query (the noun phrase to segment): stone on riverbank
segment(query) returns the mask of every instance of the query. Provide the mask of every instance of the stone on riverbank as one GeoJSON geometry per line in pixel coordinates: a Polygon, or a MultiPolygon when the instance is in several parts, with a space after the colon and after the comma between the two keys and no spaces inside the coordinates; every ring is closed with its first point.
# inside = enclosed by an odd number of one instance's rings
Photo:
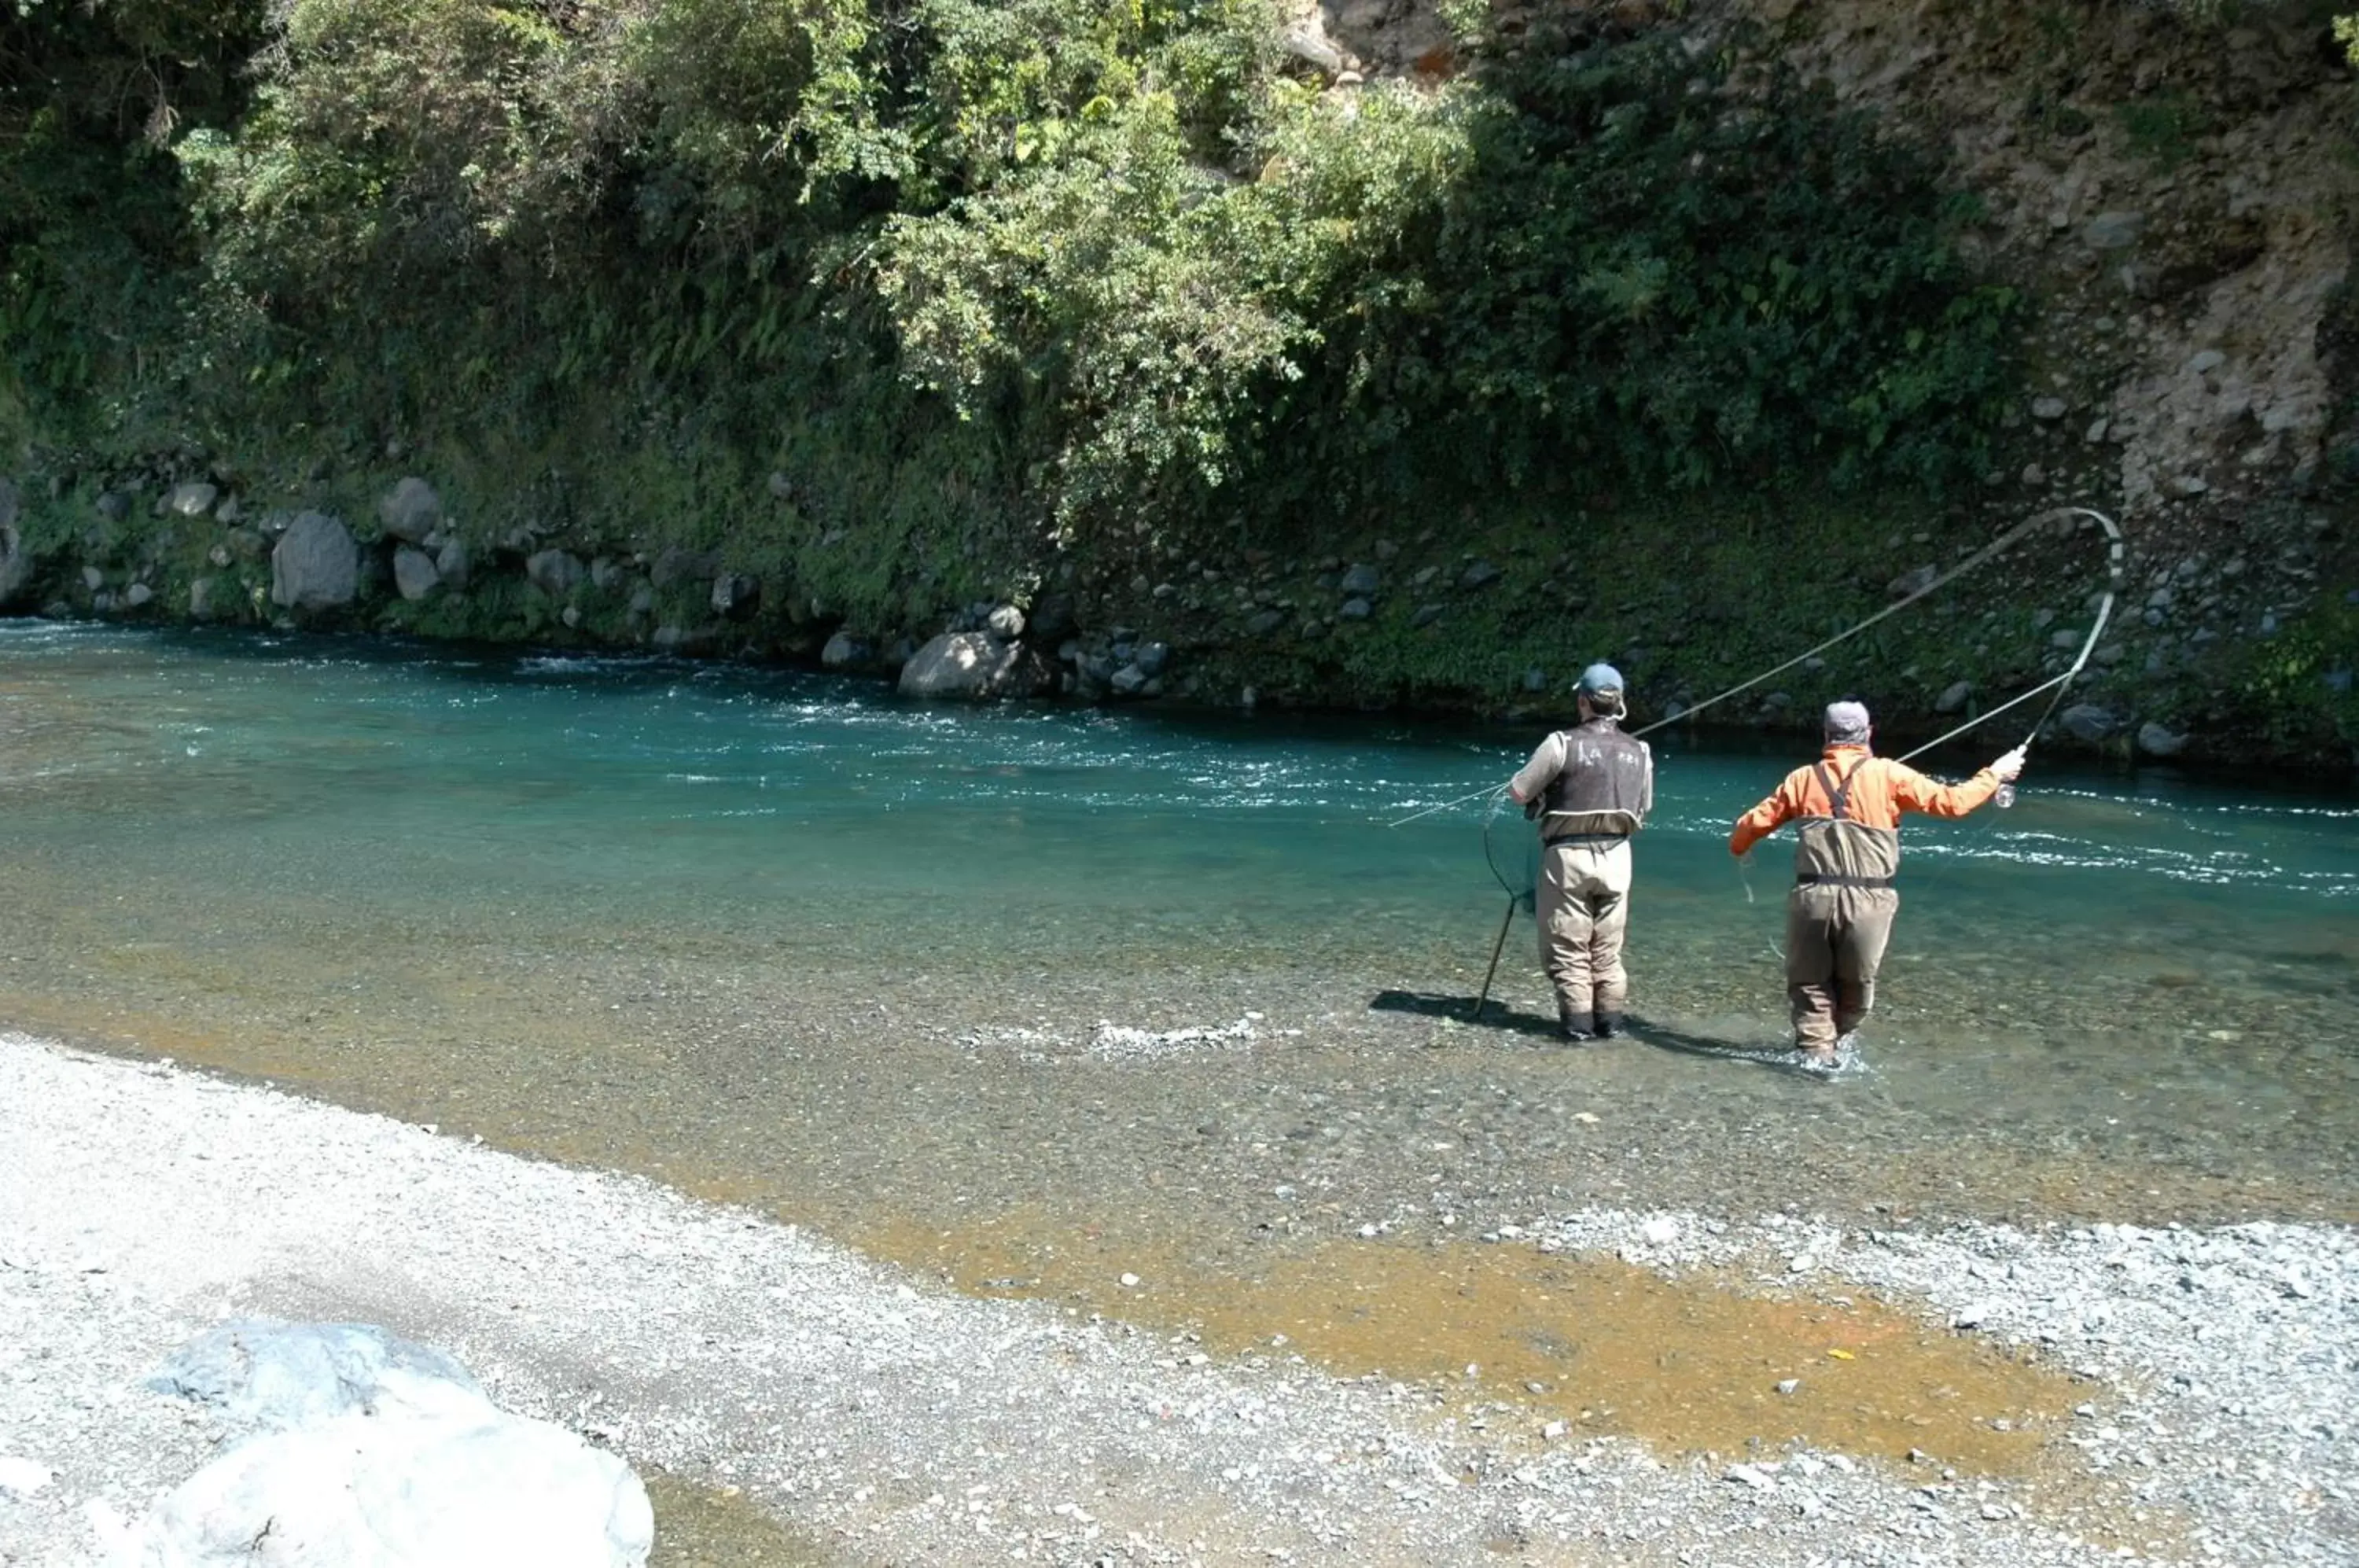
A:
{"type": "Polygon", "coordinates": [[[897,687],[903,695],[977,700],[1030,696],[1038,691],[1052,675],[1023,642],[1000,642],[983,631],[939,635],[921,647],[902,668],[897,687]]]}
{"type": "Polygon", "coordinates": [[[1915,568],[1894,578],[1887,585],[1887,594],[1894,599],[1904,599],[1925,592],[1939,581],[1939,568],[1930,563],[1915,568]]]}
{"type": "Polygon", "coordinates": [[[16,521],[19,506],[18,493],[11,482],[0,478],[0,606],[4,606],[23,591],[31,574],[30,552],[24,548],[16,521]]]}
{"type": "Polygon", "coordinates": [[[714,578],[710,596],[711,606],[715,614],[730,620],[741,621],[750,618],[759,605],[761,590],[758,579],[746,574],[724,572],[714,578]]]}
{"type": "Polygon", "coordinates": [[[351,604],[358,593],[358,550],[351,534],[339,519],[316,511],[306,511],[295,518],[272,551],[272,601],[284,607],[303,610],[323,610],[351,604]]]}
{"type": "Polygon", "coordinates": [[[653,586],[659,592],[698,582],[710,581],[721,569],[718,553],[708,551],[692,551],[676,548],[667,548],[658,554],[652,566],[650,574],[653,586]]]}
{"type": "Polygon", "coordinates": [[[572,593],[586,576],[586,568],[577,557],[563,550],[552,549],[533,553],[526,561],[526,574],[535,586],[552,598],[562,598],[572,593]]]}
{"type": "Polygon", "coordinates": [[[442,520],[440,497],[429,482],[415,476],[403,477],[379,503],[379,519],[386,535],[408,544],[422,546],[442,520]]]}
{"type": "Polygon", "coordinates": [[[203,482],[187,482],[174,485],[160,497],[155,508],[157,515],[187,517],[202,517],[211,511],[219,495],[217,485],[203,482]]]}
{"type": "Polygon", "coordinates": [[[501,1412],[462,1367],[440,1352],[396,1339],[372,1325],[231,1323],[204,1334],[170,1359],[155,1386],[210,1406],[230,1430],[252,1434],[158,1501],[144,1519],[109,1543],[115,1568],[226,1568],[266,1563],[285,1568],[488,1568],[527,1563],[556,1568],[641,1568],[652,1545],[653,1519],[646,1490],[626,1465],[557,1426],[501,1412]]]}
{"type": "Polygon", "coordinates": [[[446,539],[435,556],[434,563],[441,583],[454,590],[465,588],[469,575],[470,555],[465,543],[454,538],[446,539]]]}
{"type": "Polygon", "coordinates": [[[2076,738],[2087,743],[2095,744],[2114,734],[2121,726],[2121,719],[2108,709],[2095,704],[2082,703],[2065,708],[2058,720],[2065,730],[2076,738]]]}
{"type": "Polygon", "coordinates": [[[405,545],[397,550],[394,559],[394,574],[397,589],[405,601],[417,602],[428,597],[441,584],[441,575],[434,561],[420,550],[405,545]]]}

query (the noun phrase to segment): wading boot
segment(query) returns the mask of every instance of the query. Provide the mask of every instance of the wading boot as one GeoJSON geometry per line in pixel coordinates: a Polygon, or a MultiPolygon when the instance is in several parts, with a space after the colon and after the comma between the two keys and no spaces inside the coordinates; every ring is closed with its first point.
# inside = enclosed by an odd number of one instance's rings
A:
{"type": "Polygon", "coordinates": [[[1595,1013],[1593,1033],[1597,1039],[1611,1039],[1625,1033],[1622,1014],[1601,1012],[1595,1013]]]}
{"type": "Polygon", "coordinates": [[[1591,1012],[1576,1012],[1560,1003],[1560,1021],[1561,1032],[1568,1040],[1585,1042],[1597,1037],[1597,1019],[1591,1012]]]}

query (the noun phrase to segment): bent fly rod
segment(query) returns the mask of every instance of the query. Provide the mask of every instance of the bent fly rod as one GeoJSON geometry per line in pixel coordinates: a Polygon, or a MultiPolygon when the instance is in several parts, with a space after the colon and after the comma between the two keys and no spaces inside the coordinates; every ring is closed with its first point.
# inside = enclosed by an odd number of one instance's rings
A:
{"type": "MultiPolygon", "coordinates": [[[[2071,666],[2062,673],[1971,719],[1897,759],[1905,764],[2045,693],[2050,699],[2021,745],[2028,749],[2088,663],[2109,622],[2126,578],[2125,539],[2114,518],[2092,507],[2070,506],[2048,509],[2023,520],[1956,565],[1874,615],[1754,677],[1629,733],[1637,739],[1755,688],[1882,623],[1992,561],[2039,528],[2079,517],[2095,520],[2107,535],[2108,580],[2093,625],[2071,666]]],[[[1528,896],[1516,890],[1499,868],[1491,843],[1492,829],[1507,786],[1498,784],[1416,811],[1386,824],[1394,828],[1488,797],[1493,803],[1483,825],[1485,861],[1509,899],[1469,1022],[1481,1018],[1517,907],[1528,896]]]]}

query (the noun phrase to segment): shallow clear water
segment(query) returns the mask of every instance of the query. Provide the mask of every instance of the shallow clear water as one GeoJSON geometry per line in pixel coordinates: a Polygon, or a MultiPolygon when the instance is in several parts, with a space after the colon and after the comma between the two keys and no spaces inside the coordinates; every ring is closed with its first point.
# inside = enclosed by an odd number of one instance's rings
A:
{"type": "MultiPolygon", "coordinates": [[[[1502,976],[1516,1029],[1459,1029],[1505,902],[1485,865],[1478,805],[1388,829],[1387,821],[1506,777],[1534,736],[1363,723],[905,706],[874,684],[658,661],[423,654],[313,640],[201,637],[0,623],[0,877],[12,891],[0,1019],[192,1054],[420,1116],[464,1105],[498,1137],[571,1156],[663,1170],[780,1203],[1029,1202],[1055,1180],[1122,1202],[1150,1163],[1204,1171],[1205,1203],[1227,1202],[1289,1171],[1368,1204],[1424,1200],[1423,1117],[1475,1118],[1501,1194],[1620,1190],[1558,1116],[1576,1093],[1647,1129],[1638,1184],[1668,1202],[1782,1181],[1807,1192],[1883,1171],[1907,1203],[2066,1212],[2127,1192],[2195,1211],[2350,1212],[2359,1104],[2359,802],[2035,765],[2014,811],[1908,827],[1903,911],[1861,1078],[1828,1086],[1728,1054],[1777,1044],[1783,840],[1757,855],[1750,895],[1724,850],[1726,825],[1803,755],[1786,742],[1746,751],[1661,746],[1658,815],[1640,842],[1630,960],[1644,1040],[1601,1054],[1551,1046],[1528,920],[1518,920],[1502,976]],[[1093,1024],[1220,1024],[1263,1012],[1252,1049],[1177,1051],[1116,1073],[1088,1049],[1093,1024]],[[1030,1107],[1060,1126],[1060,1152],[1002,1120],[1030,1107]]],[[[1520,873],[1527,828],[1495,822],[1499,859],[1520,873]]]]}

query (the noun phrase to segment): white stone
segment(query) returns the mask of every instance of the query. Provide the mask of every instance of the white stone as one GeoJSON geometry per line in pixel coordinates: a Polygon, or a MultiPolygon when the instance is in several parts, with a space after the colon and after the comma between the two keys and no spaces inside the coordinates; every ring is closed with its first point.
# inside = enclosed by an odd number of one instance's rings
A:
{"type": "Polygon", "coordinates": [[[217,487],[209,483],[191,482],[176,485],[165,496],[162,510],[177,516],[192,517],[203,516],[212,508],[218,495],[217,487]]]}
{"type": "Polygon", "coordinates": [[[1028,695],[1039,686],[1044,661],[1034,659],[1021,642],[1002,642],[982,632],[945,634],[930,640],[904,664],[897,685],[903,695],[929,697],[989,698],[1028,695]]]}
{"type": "Polygon", "coordinates": [[[652,1545],[653,1519],[646,1491],[624,1463],[552,1424],[507,1416],[478,1399],[478,1408],[426,1415],[343,1414],[320,1425],[259,1437],[233,1448],[159,1501],[117,1549],[113,1568],[639,1568],[652,1545]],[[255,1548],[266,1538],[272,1550],[265,1558],[255,1548]]]}
{"type": "Polygon", "coordinates": [[[13,1455],[0,1455],[0,1492],[21,1498],[28,1497],[45,1488],[53,1478],[53,1473],[46,1466],[26,1458],[13,1455]]]}
{"type": "Polygon", "coordinates": [[[370,1325],[232,1323],[201,1336],[177,1355],[152,1385],[207,1405],[230,1430],[252,1433],[167,1495],[110,1544],[108,1568],[642,1568],[652,1544],[653,1519],[646,1491],[626,1464],[558,1426],[499,1411],[463,1368],[442,1353],[400,1341],[370,1325]]]}

